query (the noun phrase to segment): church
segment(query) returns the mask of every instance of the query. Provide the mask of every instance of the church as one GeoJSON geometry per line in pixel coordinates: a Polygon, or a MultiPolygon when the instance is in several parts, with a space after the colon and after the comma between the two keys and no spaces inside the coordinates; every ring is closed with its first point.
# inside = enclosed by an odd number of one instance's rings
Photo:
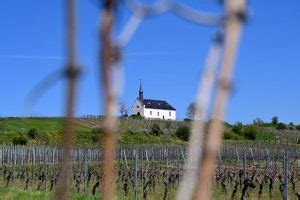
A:
{"type": "Polygon", "coordinates": [[[145,118],[146,119],[152,119],[171,120],[176,120],[176,109],[170,105],[170,104],[163,100],[144,99],[143,95],[143,91],[142,86],[140,81],[139,95],[136,99],[131,109],[132,110],[132,114],[138,114],[145,118]]]}

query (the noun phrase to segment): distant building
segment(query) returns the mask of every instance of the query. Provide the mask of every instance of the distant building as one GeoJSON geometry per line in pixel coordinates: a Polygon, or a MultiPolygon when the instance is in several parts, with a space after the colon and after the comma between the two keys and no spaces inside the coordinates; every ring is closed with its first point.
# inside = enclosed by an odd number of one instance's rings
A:
{"type": "Polygon", "coordinates": [[[162,100],[144,99],[143,94],[142,86],[140,81],[139,95],[136,99],[131,109],[133,114],[138,114],[147,119],[153,119],[172,120],[176,120],[176,109],[166,102],[167,101],[162,100]]]}

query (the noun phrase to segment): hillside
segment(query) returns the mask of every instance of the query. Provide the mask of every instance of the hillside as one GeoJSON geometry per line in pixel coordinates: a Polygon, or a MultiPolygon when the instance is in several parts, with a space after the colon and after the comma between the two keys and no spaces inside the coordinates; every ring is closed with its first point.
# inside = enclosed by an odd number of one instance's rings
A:
{"type": "MultiPolygon", "coordinates": [[[[63,129],[63,118],[0,118],[0,144],[11,144],[14,138],[24,135],[28,140],[28,145],[57,145],[60,143],[63,129]],[[28,138],[27,134],[30,129],[36,129],[37,133],[37,137],[33,139],[28,138]]],[[[120,125],[119,143],[122,144],[164,144],[162,143],[180,144],[185,143],[171,134],[168,134],[157,136],[150,134],[145,134],[151,127],[154,122],[140,121],[129,121],[121,120],[120,125]]],[[[74,120],[75,132],[75,143],[79,146],[88,146],[98,144],[93,139],[93,128],[101,126],[102,120],[86,120],[78,119],[74,120]]],[[[167,123],[163,122],[159,126],[167,132],[176,130],[176,126],[171,126],[167,123]]],[[[100,142],[102,135],[100,137],[100,142]]]]}
{"type": "MultiPolygon", "coordinates": [[[[60,143],[63,129],[63,118],[0,118],[0,144],[11,144],[15,138],[24,137],[28,140],[28,145],[57,145],[60,143]],[[35,129],[37,134],[35,138],[28,137],[28,133],[31,129],[35,129]]],[[[120,145],[143,144],[186,144],[186,142],[176,137],[175,133],[178,128],[184,126],[189,126],[190,122],[178,121],[165,121],[143,120],[127,118],[119,120],[119,134],[118,141],[120,145]]],[[[288,129],[283,130],[279,130],[271,126],[262,126],[254,129],[255,134],[255,138],[249,138],[249,126],[250,126],[250,131],[253,130],[253,125],[242,125],[239,130],[235,130],[239,127],[236,125],[231,125],[227,124],[224,138],[227,143],[232,140],[252,140],[271,141],[283,143],[296,143],[299,136],[300,138],[300,131],[296,129],[292,130],[288,129]],[[234,132],[241,132],[239,135],[234,132]]],[[[78,118],[74,120],[75,132],[75,143],[79,146],[88,146],[100,144],[103,137],[101,133],[96,133],[98,128],[102,125],[102,119],[88,118],[78,118]]]]}

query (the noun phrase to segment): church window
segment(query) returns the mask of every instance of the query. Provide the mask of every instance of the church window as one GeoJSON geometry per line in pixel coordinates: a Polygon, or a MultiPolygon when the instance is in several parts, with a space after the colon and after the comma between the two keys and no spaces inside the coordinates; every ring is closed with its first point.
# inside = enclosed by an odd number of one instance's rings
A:
{"type": "Polygon", "coordinates": [[[169,116],[171,116],[171,111],[169,111],[169,116]]]}
{"type": "Polygon", "coordinates": [[[138,108],[139,108],[138,104],[137,107],[138,108]]]}
{"type": "Polygon", "coordinates": [[[158,117],[159,116],[159,112],[157,112],[158,117]]]}
{"type": "Polygon", "coordinates": [[[152,111],[150,111],[150,115],[152,115],[152,111]]]}

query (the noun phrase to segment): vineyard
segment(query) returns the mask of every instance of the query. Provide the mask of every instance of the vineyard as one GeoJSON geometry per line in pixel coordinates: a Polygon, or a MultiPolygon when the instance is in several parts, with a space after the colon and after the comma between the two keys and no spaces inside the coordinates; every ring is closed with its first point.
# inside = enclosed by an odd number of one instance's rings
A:
{"type": "MultiPolygon", "coordinates": [[[[8,91],[4,90],[7,116],[0,117],[0,199],[57,199],[61,200],[76,199],[130,200],[135,199],[161,200],[256,199],[300,200],[300,124],[282,122],[293,117],[292,113],[286,113],[282,121],[275,115],[268,123],[257,117],[249,125],[238,121],[232,125],[225,121],[229,100],[235,88],[234,74],[244,27],[252,19],[252,9],[247,0],[230,0],[206,2],[195,2],[168,0],[145,1],[141,0],[123,0],[85,1],[67,0],[63,4],[64,11],[59,13],[59,28],[64,13],[65,35],[55,38],[64,31],[54,28],[55,17],[51,15],[57,12],[56,3],[52,5],[33,3],[19,4],[20,10],[15,11],[16,5],[5,6],[5,11],[12,7],[11,14],[4,13],[7,20],[20,15],[18,20],[9,23],[4,30],[15,27],[4,35],[8,43],[3,45],[6,52],[0,57],[45,60],[45,63],[29,62],[19,62],[22,67],[28,64],[33,68],[13,68],[13,78],[3,79],[8,91]],[[163,98],[172,98],[179,112],[176,119],[180,117],[183,104],[192,100],[187,109],[186,118],[182,121],[165,121],[165,116],[158,113],[156,117],[164,120],[147,120],[146,112],[128,113],[124,101],[132,97],[132,85],[128,84],[128,72],[130,79],[145,77],[152,85],[152,90],[163,98]],[[42,96],[60,80],[64,81],[64,114],[57,114],[63,117],[31,117],[42,96]],[[97,96],[82,92],[93,91],[92,84],[80,86],[80,77],[91,65],[97,69],[97,96]],[[134,37],[147,19],[161,22],[141,31],[151,38],[134,37]],[[129,61],[128,55],[143,56],[164,54],[169,57],[146,57],[129,61]],[[22,99],[25,91],[24,113],[15,110],[21,107],[13,100],[22,99]],[[7,46],[20,51],[18,56],[10,56],[7,46]],[[86,5],[91,3],[96,12],[91,21],[87,16],[94,11],[86,5]],[[48,71],[41,80],[38,66],[48,71]],[[49,66],[63,63],[63,67],[53,71],[49,66]],[[163,24],[162,15],[171,15],[179,19],[165,18],[167,23],[163,24]],[[140,47],[130,45],[131,41],[141,41],[140,47]],[[93,115],[76,116],[80,112],[97,113],[93,115]],[[41,32],[50,33],[46,38],[40,36],[41,32]],[[32,49],[23,49],[19,44],[25,44],[32,49]],[[22,36],[21,39],[6,37],[11,35],[22,36]],[[199,44],[197,51],[189,44],[199,44]],[[187,91],[197,91],[192,97],[187,91]],[[20,115],[25,117],[13,117],[8,114],[20,115]],[[48,59],[60,61],[51,64],[48,59]],[[23,88],[17,91],[13,84],[23,88]],[[187,21],[193,26],[184,26],[187,21]],[[31,56],[24,52],[38,54],[31,56]],[[131,63],[139,60],[145,63],[131,63]],[[97,112],[98,104],[103,106],[97,112]],[[167,25],[175,25],[172,30],[167,25]],[[66,44],[59,45],[64,39],[66,44]],[[46,25],[39,28],[38,24],[46,25]],[[178,54],[189,56],[185,58],[178,54]],[[203,48],[207,51],[204,56],[203,48]]],[[[285,4],[280,4],[280,10],[265,12],[269,4],[260,6],[263,17],[255,19],[254,26],[264,38],[247,29],[247,42],[241,48],[246,50],[242,61],[236,65],[256,73],[246,72],[248,84],[240,84],[240,90],[249,95],[233,103],[242,119],[247,119],[260,111],[265,116],[285,110],[278,104],[285,104],[297,114],[297,104],[288,103],[278,89],[286,91],[290,98],[297,100],[297,93],[288,93],[297,84],[290,81],[298,79],[290,77],[298,72],[287,70],[282,73],[274,66],[295,66],[293,57],[287,59],[281,55],[297,51],[289,46],[281,46],[280,38],[284,38],[284,44],[296,44],[295,40],[285,40],[293,34],[272,37],[281,29],[287,34],[289,27],[297,27],[290,23],[295,17],[283,9],[285,4]],[[276,85],[287,79],[292,85],[276,85]],[[269,74],[268,78],[262,77],[263,82],[259,82],[259,75],[269,74]],[[267,60],[275,60],[264,70],[260,65],[268,66],[267,60]],[[262,89],[260,95],[254,95],[253,90],[262,89]],[[286,77],[273,76],[275,72],[280,75],[290,75],[286,77]],[[265,49],[260,47],[260,43],[266,43],[265,49]],[[278,27],[283,20],[286,26],[278,27]],[[281,49],[286,50],[278,54],[274,54],[281,49]]],[[[36,112],[54,116],[60,106],[56,103],[58,93],[51,93],[40,106],[48,108],[36,112]]],[[[5,62],[2,66],[14,66],[14,63],[5,62]]],[[[164,108],[159,104],[152,109],[160,110],[164,108]]],[[[260,10],[256,9],[254,17],[260,16],[260,10]]],[[[143,101],[142,88],[139,97],[143,101]]],[[[242,76],[236,80],[245,80],[242,76]]]]}
{"type": "MultiPolygon", "coordinates": [[[[268,148],[251,148],[251,145],[242,147],[226,146],[219,150],[218,163],[213,177],[214,183],[213,197],[217,199],[221,198],[232,199],[280,199],[287,197],[290,199],[299,199],[299,193],[300,184],[297,178],[299,178],[299,163],[297,163],[300,153],[299,148],[290,147],[283,149],[265,145],[268,148]]],[[[119,148],[117,155],[116,183],[117,187],[117,196],[121,199],[174,199],[183,174],[183,168],[186,160],[187,150],[185,146],[171,145],[173,146],[147,146],[125,147],[119,148]]],[[[56,187],[57,180],[60,175],[59,163],[62,158],[62,150],[56,147],[34,146],[0,146],[0,156],[2,184],[1,187],[6,188],[17,188],[26,191],[42,191],[51,193],[56,187]]],[[[84,198],[98,198],[101,193],[101,186],[103,177],[103,173],[101,169],[103,154],[102,150],[95,148],[77,148],[72,151],[72,173],[70,180],[70,190],[72,194],[83,195],[84,198]]]]}

